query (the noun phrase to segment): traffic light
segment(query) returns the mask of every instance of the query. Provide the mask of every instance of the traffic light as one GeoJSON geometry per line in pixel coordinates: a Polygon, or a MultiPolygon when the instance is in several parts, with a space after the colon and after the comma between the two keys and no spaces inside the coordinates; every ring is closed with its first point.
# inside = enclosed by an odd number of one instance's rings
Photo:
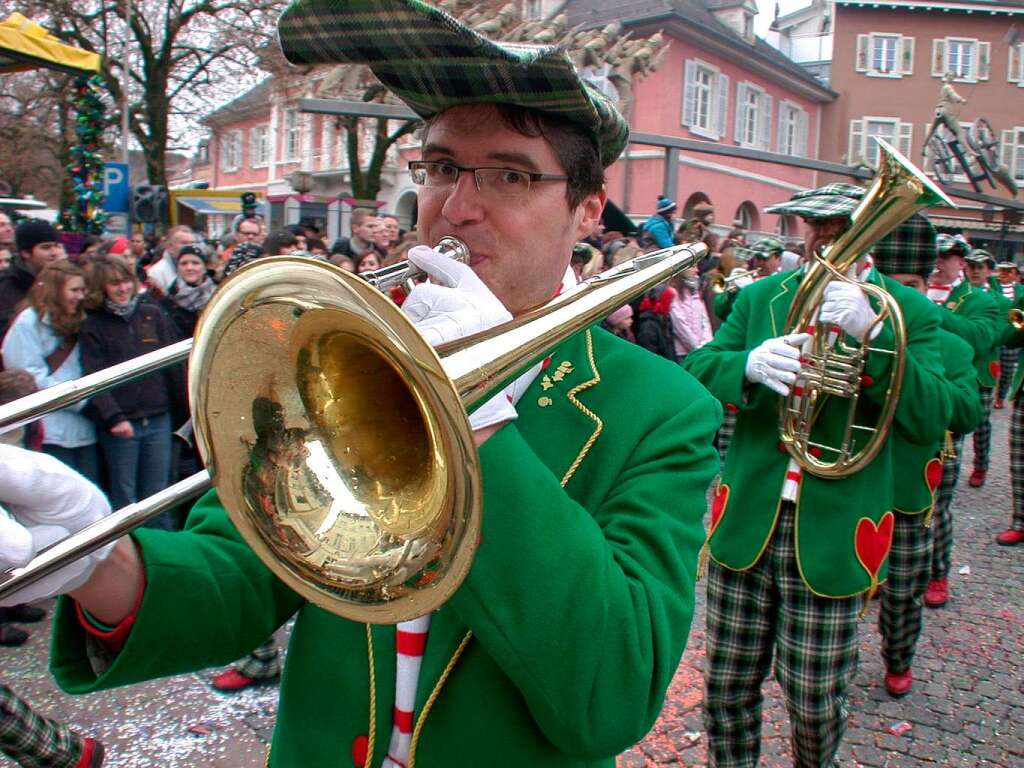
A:
{"type": "Polygon", "coordinates": [[[166,221],[168,209],[167,192],[166,187],[155,185],[138,185],[132,189],[131,206],[131,215],[134,222],[147,223],[160,223],[166,221]]]}

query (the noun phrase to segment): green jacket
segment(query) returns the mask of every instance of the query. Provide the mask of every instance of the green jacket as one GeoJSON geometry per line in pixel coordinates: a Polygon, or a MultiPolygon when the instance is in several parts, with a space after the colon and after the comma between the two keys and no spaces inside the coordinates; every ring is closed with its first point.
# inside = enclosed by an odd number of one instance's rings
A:
{"type": "Polygon", "coordinates": [[[725,291],[714,296],[713,305],[713,312],[723,322],[727,320],[737,296],[740,290],[733,291],[725,291]]]}
{"type": "MultiPolygon", "coordinates": [[[[767,339],[783,335],[786,316],[803,272],[796,270],[762,279],[740,292],[729,318],[712,341],[688,355],[684,366],[730,409],[739,413],[713,509],[709,554],[723,566],[737,570],[749,569],[760,559],[775,528],[788,459],[778,437],[779,396],[766,387],[746,383],[745,368],[749,352],[767,339]]],[[[805,582],[816,594],[841,598],[866,591],[885,579],[892,504],[893,462],[900,464],[888,440],[874,460],[859,473],[837,480],[825,480],[804,472],[796,505],[797,560],[805,582]]],[[[938,317],[924,296],[872,271],[872,283],[881,284],[896,297],[904,313],[908,341],[904,382],[894,422],[909,440],[932,446],[942,438],[951,413],[938,339],[938,317]]],[[[858,423],[876,424],[879,408],[876,401],[885,395],[891,369],[891,356],[871,354],[865,372],[870,379],[858,403],[858,423]]],[[[847,403],[832,400],[824,405],[812,439],[836,445],[848,410],[847,403]]],[[[871,346],[891,349],[894,339],[888,322],[871,346]]]]}
{"type": "MultiPolygon", "coordinates": [[[[934,494],[941,480],[942,468],[940,454],[945,440],[925,445],[916,444],[906,439],[897,429],[893,435],[893,456],[899,461],[894,480],[894,510],[907,514],[918,514],[931,511],[934,504],[934,494]]],[[[958,434],[967,434],[974,431],[982,417],[983,411],[977,388],[976,373],[972,363],[973,351],[967,343],[955,335],[940,329],[939,333],[945,376],[948,383],[953,415],[947,429],[958,434]]],[[[937,306],[936,313],[942,312],[937,306]]]]}
{"type": "Polygon", "coordinates": [[[974,288],[966,279],[954,288],[942,306],[947,310],[942,317],[942,328],[958,336],[968,342],[974,350],[974,361],[979,386],[993,386],[998,374],[998,341],[1003,332],[1000,323],[1000,306],[989,292],[974,288]]]}
{"type": "MultiPolygon", "coordinates": [[[[451,663],[451,672],[430,710],[418,741],[417,764],[422,768],[613,766],[615,755],[643,738],[656,719],[684,649],[693,613],[696,560],[702,544],[706,492],[719,464],[712,442],[722,409],[696,381],[677,366],[597,329],[566,341],[518,404],[519,417],[480,446],[484,507],[481,543],[466,581],[432,619],[419,682],[415,721],[423,722],[425,702],[451,663]],[[473,634],[460,656],[457,650],[470,630],[473,634]],[[560,381],[546,373],[569,370],[560,381]]],[[[349,765],[353,741],[370,732],[370,701],[373,696],[373,766],[388,753],[395,688],[395,627],[354,624],[302,601],[274,577],[241,540],[212,493],[195,506],[186,531],[172,534],[144,529],[133,534],[142,552],[148,581],[138,618],[121,653],[100,678],[93,673],[71,603],[63,600],[56,617],[51,670],[66,691],[82,693],[224,664],[245,655],[298,610],[288,654],[269,766],[276,768],[314,768],[349,765]],[[371,693],[368,645],[372,643],[374,685],[371,693]]]]}
{"type": "Polygon", "coordinates": [[[989,279],[992,289],[992,294],[1002,300],[1000,311],[1005,309],[1005,313],[1001,319],[1005,322],[1001,326],[1003,330],[998,340],[998,347],[1006,346],[1016,333],[1009,321],[1009,311],[1013,308],[1024,310],[1024,284],[1018,283],[1013,284],[1014,296],[1012,300],[1005,297],[1002,292],[1002,286],[995,277],[989,279]]]}

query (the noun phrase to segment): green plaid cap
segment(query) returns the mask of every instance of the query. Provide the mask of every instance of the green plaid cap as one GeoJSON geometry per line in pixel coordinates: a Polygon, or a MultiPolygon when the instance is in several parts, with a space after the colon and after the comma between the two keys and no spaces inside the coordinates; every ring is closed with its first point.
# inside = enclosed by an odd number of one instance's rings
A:
{"type": "Polygon", "coordinates": [[[935,267],[936,250],[936,230],[929,220],[920,214],[915,214],[905,221],[876,244],[872,251],[872,255],[875,266],[884,274],[915,274],[927,279],[935,267]]]}
{"type": "Polygon", "coordinates": [[[981,249],[974,249],[965,257],[966,261],[978,264],[988,263],[991,268],[995,268],[996,264],[994,257],[987,250],[981,249]]]}
{"type": "Polygon", "coordinates": [[[1010,261],[999,262],[996,266],[999,269],[1013,269],[1019,271],[1019,265],[1014,262],[1010,261]]]}
{"type": "Polygon", "coordinates": [[[971,250],[969,243],[961,234],[951,235],[943,233],[937,236],[937,248],[939,254],[945,254],[956,249],[960,251],[961,255],[966,256],[971,250]]]}
{"type": "Polygon", "coordinates": [[[784,250],[783,242],[775,238],[769,237],[761,240],[751,246],[749,250],[752,251],[753,256],[761,258],[767,258],[773,253],[781,255],[784,250]]]}
{"type": "Polygon", "coordinates": [[[823,219],[849,217],[855,209],[864,194],[864,189],[852,184],[836,183],[814,189],[801,191],[793,195],[789,201],[771,205],[765,208],[765,212],[789,215],[795,215],[811,219],[823,219]]]}
{"type": "Polygon", "coordinates": [[[619,156],[628,141],[628,125],[611,100],[581,79],[566,52],[557,46],[541,46],[490,41],[441,10],[419,0],[296,0],[283,12],[278,25],[279,42],[286,59],[295,64],[335,62],[367,64],[380,81],[425,120],[451,107],[465,104],[498,103],[515,105],[568,120],[585,130],[596,142],[605,168],[619,156]]]}

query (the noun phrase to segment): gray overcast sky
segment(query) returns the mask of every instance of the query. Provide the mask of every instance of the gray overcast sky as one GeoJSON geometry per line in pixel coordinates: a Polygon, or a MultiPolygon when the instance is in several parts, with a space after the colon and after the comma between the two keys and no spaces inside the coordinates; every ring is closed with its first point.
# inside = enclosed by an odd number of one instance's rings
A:
{"type": "MultiPolygon", "coordinates": [[[[770,24],[774,16],[775,0],[757,0],[759,12],[755,19],[755,31],[757,35],[762,37],[766,36],[770,24]]],[[[779,0],[780,14],[784,15],[805,6],[810,5],[811,0],[779,0]]]]}

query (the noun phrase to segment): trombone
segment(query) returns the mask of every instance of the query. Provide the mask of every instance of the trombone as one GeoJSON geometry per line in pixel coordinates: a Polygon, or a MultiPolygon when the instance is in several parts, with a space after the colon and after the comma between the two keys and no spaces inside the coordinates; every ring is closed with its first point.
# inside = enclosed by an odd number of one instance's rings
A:
{"type": "Polygon", "coordinates": [[[737,291],[742,287],[741,284],[744,280],[755,280],[758,274],[758,269],[748,269],[739,271],[734,270],[728,277],[720,274],[714,274],[709,280],[709,285],[714,293],[718,294],[737,291]]]}
{"type": "MultiPolygon", "coordinates": [[[[43,552],[0,584],[1,599],[118,537],[169,508],[214,486],[231,521],[264,564],[303,598],[338,615],[361,622],[394,623],[430,612],[448,599],[468,572],[480,534],[482,497],[478,457],[466,413],[546,355],[553,348],[626,302],[701,260],[707,247],[697,242],[647,254],[592,277],[544,305],[487,331],[433,349],[378,287],[403,283],[412,276],[407,265],[357,277],[327,263],[287,256],[261,259],[240,269],[218,289],[199,321],[194,343],[185,341],[0,408],[0,432],[189,356],[189,394],[196,442],[208,469],[103,519],[43,552]]],[[[451,237],[437,246],[451,256],[468,259],[468,247],[451,237]]]]}

